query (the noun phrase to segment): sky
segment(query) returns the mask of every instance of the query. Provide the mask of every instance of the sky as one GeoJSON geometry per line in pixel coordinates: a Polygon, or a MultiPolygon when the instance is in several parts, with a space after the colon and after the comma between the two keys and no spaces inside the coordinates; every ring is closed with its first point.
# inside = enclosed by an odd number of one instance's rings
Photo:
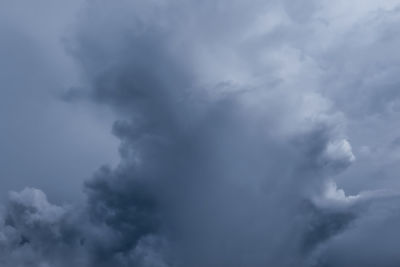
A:
{"type": "Polygon", "coordinates": [[[78,15],[78,11],[83,2],[77,1],[50,1],[44,0],[34,1],[12,1],[5,0],[0,2],[0,33],[2,37],[0,46],[1,62],[0,119],[2,123],[0,134],[0,173],[1,179],[0,184],[2,199],[7,198],[7,191],[23,188],[27,186],[42,188],[56,201],[61,202],[82,199],[82,181],[90,176],[101,164],[118,162],[117,141],[112,135],[109,129],[112,116],[105,111],[92,109],[82,105],[67,104],[61,97],[71,87],[79,86],[79,72],[76,65],[66,51],[63,39],[68,35],[69,29],[78,15]]]}
{"type": "Polygon", "coordinates": [[[6,267],[120,267],[266,267],[316,267],[399,266],[400,183],[398,179],[400,154],[400,54],[400,0],[394,0],[297,0],[203,0],[86,0],[56,1],[0,0],[0,265],[6,267]]]}

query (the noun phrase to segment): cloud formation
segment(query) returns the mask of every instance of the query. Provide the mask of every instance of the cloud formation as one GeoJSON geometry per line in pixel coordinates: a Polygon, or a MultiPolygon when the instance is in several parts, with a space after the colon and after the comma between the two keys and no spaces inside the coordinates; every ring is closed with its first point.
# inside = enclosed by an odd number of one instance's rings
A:
{"type": "Polygon", "coordinates": [[[4,266],[98,267],[121,266],[157,267],[300,266],[398,266],[400,259],[396,256],[398,199],[398,193],[375,189],[349,196],[331,180],[345,174],[356,159],[350,141],[357,122],[368,123],[367,117],[396,111],[397,94],[393,85],[380,92],[375,88],[387,85],[396,72],[396,57],[388,62],[380,57],[390,53],[380,47],[395,45],[398,41],[389,32],[398,23],[396,1],[386,1],[379,5],[369,0],[364,10],[350,11],[359,1],[305,1],[300,5],[285,1],[173,1],[151,0],[113,1],[90,0],[82,11],[74,33],[65,46],[78,64],[84,78],[83,87],[66,93],[111,108],[119,118],[113,125],[113,134],[120,139],[120,163],[115,167],[103,166],[85,184],[86,202],[79,206],[57,206],[49,203],[43,191],[29,188],[11,193],[9,202],[3,210],[0,231],[0,263],[4,266]],[[376,250],[376,240],[385,244],[376,250]],[[361,36],[363,41],[348,36],[361,36]],[[386,30],[389,37],[381,39],[386,30]]]}

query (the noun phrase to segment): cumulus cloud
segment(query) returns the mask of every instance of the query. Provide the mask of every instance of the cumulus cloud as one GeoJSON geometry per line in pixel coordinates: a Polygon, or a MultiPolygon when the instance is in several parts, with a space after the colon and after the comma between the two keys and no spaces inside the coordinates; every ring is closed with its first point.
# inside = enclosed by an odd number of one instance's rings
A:
{"type": "MultiPolygon", "coordinates": [[[[1,260],[5,266],[105,266],[175,267],[274,266],[369,266],[395,266],[400,262],[394,252],[397,241],[391,241],[374,256],[370,253],[375,235],[367,235],[368,231],[386,226],[386,231],[377,239],[383,241],[395,229],[397,193],[371,190],[348,196],[332,179],[345,172],[356,159],[351,143],[355,120],[362,120],[358,111],[368,109],[367,115],[383,112],[381,108],[367,109],[375,90],[354,81],[368,78],[369,70],[361,71],[366,63],[374,62],[378,56],[365,52],[378,50],[376,34],[396,24],[396,7],[391,0],[377,6],[372,2],[354,14],[348,11],[357,1],[318,2],[310,0],[298,6],[286,1],[178,1],[108,1],[90,0],[82,11],[75,33],[66,44],[68,51],[78,64],[84,78],[83,86],[65,94],[110,107],[119,119],[113,124],[112,131],[120,140],[120,163],[115,167],[102,166],[85,184],[86,202],[76,207],[51,205],[42,191],[33,188],[10,194],[10,199],[2,214],[1,233],[1,260]],[[363,43],[347,38],[351,32],[366,36],[370,30],[369,42],[363,43]],[[378,26],[365,32],[361,25],[366,21],[378,26]],[[360,240],[364,241],[353,254],[349,248],[360,240]],[[343,96],[361,100],[359,102],[343,100],[343,96]],[[347,51],[365,51],[353,54],[347,51]]],[[[385,85],[387,78],[376,77],[377,85],[385,85]]],[[[390,105],[382,95],[383,106],[390,105]]]]}
{"type": "Polygon", "coordinates": [[[75,224],[74,215],[70,214],[70,208],[58,206],[49,203],[45,195],[42,191],[31,188],[27,188],[20,192],[11,192],[7,206],[2,212],[0,229],[1,243],[0,248],[1,261],[1,266],[67,266],[81,263],[81,257],[79,238],[75,224]]]}

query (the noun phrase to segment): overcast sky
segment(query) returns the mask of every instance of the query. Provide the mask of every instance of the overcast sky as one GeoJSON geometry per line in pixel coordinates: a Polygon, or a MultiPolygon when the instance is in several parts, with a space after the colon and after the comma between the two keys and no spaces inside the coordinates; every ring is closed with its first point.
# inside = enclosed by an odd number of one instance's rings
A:
{"type": "Polygon", "coordinates": [[[400,266],[400,179],[400,87],[400,0],[297,0],[202,0],[70,0],[0,0],[0,197],[2,204],[0,219],[0,265],[6,267],[113,267],[117,266],[160,267],[337,267],[400,266]]]}
{"type": "Polygon", "coordinates": [[[16,1],[2,0],[0,4],[0,43],[1,67],[0,114],[1,125],[0,138],[0,174],[1,178],[0,185],[2,197],[6,196],[9,190],[18,190],[26,186],[42,188],[56,201],[72,201],[81,195],[82,181],[90,177],[92,173],[101,164],[117,162],[117,142],[110,132],[111,116],[105,111],[91,109],[79,104],[73,105],[65,103],[62,99],[63,93],[70,88],[80,85],[79,78],[80,74],[76,65],[66,51],[64,42],[77,18],[83,1],[52,1],[48,0],[28,1],[16,1]]]}

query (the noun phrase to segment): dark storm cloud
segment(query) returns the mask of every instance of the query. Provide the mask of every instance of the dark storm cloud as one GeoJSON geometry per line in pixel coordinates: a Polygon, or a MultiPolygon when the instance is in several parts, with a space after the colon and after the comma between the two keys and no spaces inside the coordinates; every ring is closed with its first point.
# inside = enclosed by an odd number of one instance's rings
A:
{"type": "MultiPolygon", "coordinates": [[[[398,196],[396,191],[371,190],[348,196],[332,179],[344,172],[355,160],[346,132],[346,123],[352,123],[356,115],[348,107],[352,101],[344,102],[336,95],[344,92],[359,74],[340,75],[343,59],[336,54],[347,31],[362,31],[353,25],[366,20],[377,7],[371,2],[367,9],[337,22],[337,16],[350,9],[352,4],[306,1],[301,5],[292,5],[287,1],[201,1],[139,1],[88,1],[79,21],[75,35],[66,43],[68,51],[78,63],[84,76],[83,87],[66,93],[65,99],[71,101],[82,97],[111,108],[119,118],[113,125],[113,134],[121,140],[120,150],[121,160],[117,167],[102,166],[85,184],[86,202],[78,207],[52,205],[41,191],[31,188],[12,194],[3,211],[0,232],[0,259],[3,266],[105,266],[175,267],[276,266],[368,266],[395,266],[400,262],[395,254],[397,211],[398,196]],[[373,240],[389,241],[379,249],[374,250],[373,240]],[[377,233],[382,226],[386,231],[377,233]]],[[[366,98],[374,98],[369,93],[370,87],[366,87],[366,98]]],[[[368,101],[359,103],[368,110],[368,101]]],[[[364,60],[375,60],[372,55],[364,60]]]]}

